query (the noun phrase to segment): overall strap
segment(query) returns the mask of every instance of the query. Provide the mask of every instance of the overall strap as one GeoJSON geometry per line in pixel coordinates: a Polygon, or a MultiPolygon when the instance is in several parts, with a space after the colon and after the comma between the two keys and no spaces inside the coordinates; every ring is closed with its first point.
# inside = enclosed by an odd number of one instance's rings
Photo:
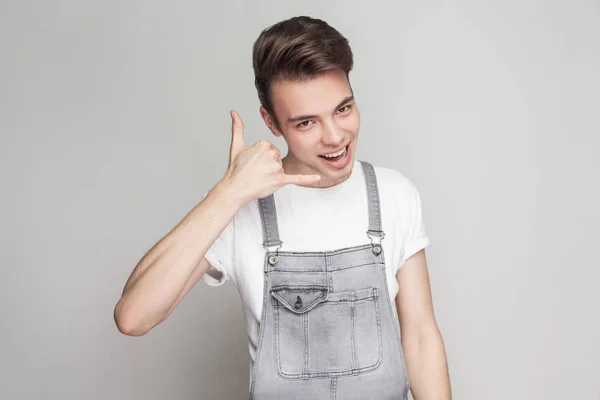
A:
{"type": "Polygon", "coordinates": [[[273,251],[269,248],[276,246],[278,250],[283,243],[279,237],[277,218],[273,193],[266,197],[258,199],[258,205],[260,213],[263,230],[263,247],[267,249],[269,252],[273,251]]]}
{"type": "Polygon", "coordinates": [[[380,243],[381,240],[386,236],[382,230],[380,206],[380,201],[379,197],[377,181],[374,168],[371,164],[365,161],[360,161],[361,163],[365,178],[367,192],[369,213],[369,227],[367,233],[372,242],[380,243]],[[375,242],[373,238],[377,238],[375,242]]]}

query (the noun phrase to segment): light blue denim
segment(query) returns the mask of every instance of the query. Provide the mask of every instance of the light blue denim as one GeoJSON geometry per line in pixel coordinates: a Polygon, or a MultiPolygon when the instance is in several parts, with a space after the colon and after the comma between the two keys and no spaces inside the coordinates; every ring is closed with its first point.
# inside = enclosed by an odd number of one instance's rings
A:
{"type": "Polygon", "coordinates": [[[273,195],[258,200],[263,226],[265,253],[264,295],[258,346],[253,370],[249,396],[250,400],[295,399],[320,399],[343,400],[408,399],[409,381],[401,343],[399,329],[389,296],[382,243],[381,217],[376,177],[372,165],[361,160],[366,182],[369,210],[369,225],[364,245],[327,252],[284,252],[278,250],[282,243],[279,238],[273,195]]]}

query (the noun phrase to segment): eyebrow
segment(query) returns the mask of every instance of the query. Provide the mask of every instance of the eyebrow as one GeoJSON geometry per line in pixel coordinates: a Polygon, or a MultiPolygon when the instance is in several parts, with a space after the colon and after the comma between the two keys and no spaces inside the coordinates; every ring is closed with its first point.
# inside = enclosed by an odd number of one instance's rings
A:
{"type": "MultiPolygon", "coordinates": [[[[301,115],[299,116],[293,117],[288,119],[287,122],[290,123],[297,122],[309,119],[318,118],[318,115],[301,115]]],[[[335,110],[342,107],[345,104],[353,100],[354,100],[354,95],[350,95],[342,100],[334,109],[335,110]]]]}

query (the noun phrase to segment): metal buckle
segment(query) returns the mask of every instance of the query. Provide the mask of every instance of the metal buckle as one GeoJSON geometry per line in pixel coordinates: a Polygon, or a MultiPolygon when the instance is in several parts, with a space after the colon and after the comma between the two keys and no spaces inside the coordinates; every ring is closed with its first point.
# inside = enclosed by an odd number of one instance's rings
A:
{"type": "Polygon", "coordinates": [[[275,246],[265,246],[264,242],[263,245],[266,248],[269,255],[268,260],[269,264],[273,266],[277,264],[278,260],[278,251],[282,246],[283,241],[279,241],[279,244],[275,246]],[[274,251],[270,249],[274,247],[274,251]],[[275,252],[275,254],[271,253],[275,252]]]}
{"type": "Polygon", "coordinates": [[[368,237],[370,238],[372,243],[373,243],[373,239],[376,238],[378,239],[377,244],[380,244],[382,239],[385,238],[385,234],[383,231],[379,231],[369,230],[366,232],[368,237]]]}
{"type": "Polygon", "coordinates": [[[375,255],[378,256],[380,255],[382,251],[382,247],[381,242],[384,237],[385,239],[385,233],[382,231],[377,231],[369,230],[368,229],[367,234],[371,241],[372,246],[372,250],[375,255]]]}

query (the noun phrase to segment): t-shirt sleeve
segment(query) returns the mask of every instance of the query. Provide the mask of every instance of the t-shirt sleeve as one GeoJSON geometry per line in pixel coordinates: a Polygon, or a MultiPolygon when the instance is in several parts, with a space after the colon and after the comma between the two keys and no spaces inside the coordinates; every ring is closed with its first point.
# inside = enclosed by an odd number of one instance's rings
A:
{"type": "MultiPolygon", "coordinates": [[[[208,250],[204,257],[210,262],[211,267],[202,277],[203,281],[210,286],[220,286],[228,280],[230,280],[231,274],[233,267],[234,220],[232,219],[208,250]]],[[[204,198],[209,193],[207,193],[202,197],[204,198]]]]}
{"type": "Polygon", "coordinates": [[[429,245],[430,241],[426,231],[423,219],[421,200],[419,193],[415,185],[411,184],[410,192],[406,206],[402,207],[403,211],[401,216],[406,222],[404,226],[404,249],[401,261],[401,265],[410,257],[429,245]]]}

